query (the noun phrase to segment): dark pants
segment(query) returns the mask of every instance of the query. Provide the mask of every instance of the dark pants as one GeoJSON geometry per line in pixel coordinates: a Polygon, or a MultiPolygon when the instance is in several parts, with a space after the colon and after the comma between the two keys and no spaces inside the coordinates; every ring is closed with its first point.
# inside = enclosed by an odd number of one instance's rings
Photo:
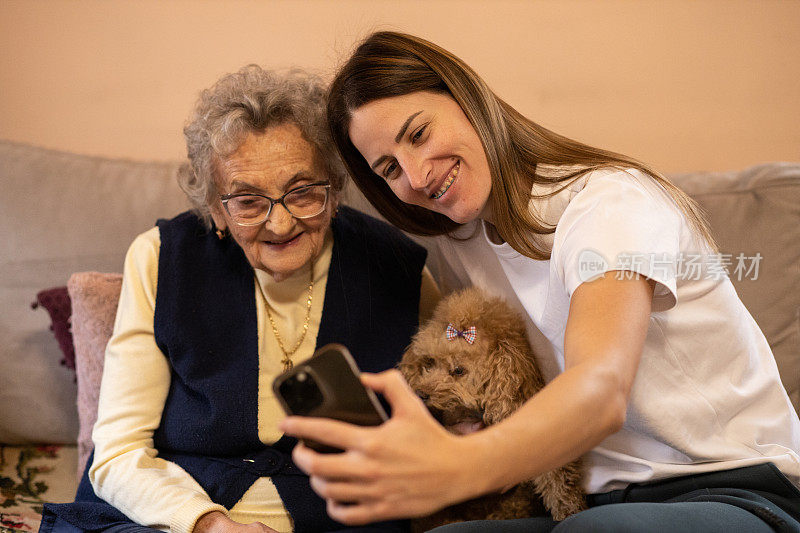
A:
{"type": "MultiPolygon", "coordinates": [[[[50,515],[47,519],[47,522],[43,521],[40,527],[40,531],[47,531],[53,533],[85,533],[86,530],[77,527],[73,525],[65,520],[54,515],[50,515]]],[[[131,523],[132,524],[118,524],[105,529],[104,533],[162,533],[159,530],[131,523]]]]}
{"type": "Polygon", "coordinates": [[[755,466],[678,478],[649,484],[631,485],[627,489],[587,496],[589,509],[557,523],[547,517],[500,521],[480,521],[452,524],[434,529],[435,533],[511,532],[554,533],[574,532],[611,533],[641,532],[732,533],[800,533],[800,491],[770,463],[755,466]]]}

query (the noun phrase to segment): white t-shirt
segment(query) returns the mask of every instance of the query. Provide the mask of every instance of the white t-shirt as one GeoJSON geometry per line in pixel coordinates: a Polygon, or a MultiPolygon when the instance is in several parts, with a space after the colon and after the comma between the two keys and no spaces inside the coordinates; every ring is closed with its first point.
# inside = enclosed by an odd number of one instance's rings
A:
{"type": "MultiPolygon", "coordinates": [[[[550,260],[537,261],[517,253],[509,244],[492,242],[493,228],[481,220],[463,230],[475,233],[468,241],[441,238],[441,254],[459,284],[478,286],[516,306],[527,318],[528,333],[542,372],[548,382],[564,369],[564,335],[571,295],[579,284],[605,272],[614,276],[636,271],[657,282],[646,340],[629,400],[624,427],[586,454],[585,491],[592,494],[623,488],[628,484],[772,462],[796,485],[800,486],[800,422],[780,381],[775,361],[765,337],[739,298],[715,255],[693,233],[679,208],[659,184],[636,170],[603,169],[590,172],[550,198],[534,198],[529,207],[556,229],[555,234],[539,238],[552,252],[550,260]]],[[[549,185],[536,185],[534,194],[555,190],[549,185]]]]}

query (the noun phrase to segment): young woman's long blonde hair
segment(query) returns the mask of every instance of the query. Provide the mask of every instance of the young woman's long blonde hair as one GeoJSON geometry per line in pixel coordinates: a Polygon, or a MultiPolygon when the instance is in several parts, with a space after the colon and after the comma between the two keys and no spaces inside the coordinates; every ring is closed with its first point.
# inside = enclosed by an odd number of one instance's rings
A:
{"type": "MultiPolygon", "coordinates": [[[[375,174],[350,140],[348,132],[353,111],[374,100],[423,91],[446,93],[456,100],[475,129],[483,145],[491,173],[492,191],[489,200],[495,226],[500,236],[521,254],[539,260],[549,258],[549,250],[538,247],[533,236],[555,232],[555,228],[536,218],[529,209],[533,185],[537,183],[564,183],[564,187],[587,172],[604,167],[635,168],[650,176],[663,186],[686,216],[694,230],[714,249],[714,241],[700,208],[692,199],[658,172],[630,157],[582,144],[548,130],[522,115],[492,92],[487,85],[469,66],[449,52],[423,39],[402,33],[382,31],[374,33],[364,40],[336,75],[329,89],[327,110],[332,136],[353,179],[365,196],[389,222],[408,232],[421,235],[450,234],[460,226],[444,216],[420,207],[402,203],[383,180],[375,174]],[[542,173],[539,164],[574,168],[555,176],[542,173]]],[[[547,195],[558,193],[560,187],[547,195]]]]}

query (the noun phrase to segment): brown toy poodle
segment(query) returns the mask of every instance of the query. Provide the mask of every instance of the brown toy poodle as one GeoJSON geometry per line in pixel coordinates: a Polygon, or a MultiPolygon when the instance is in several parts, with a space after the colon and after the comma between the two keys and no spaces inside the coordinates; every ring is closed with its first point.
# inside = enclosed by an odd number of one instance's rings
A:
{"type": "MultiPolygon", "coordinates": [[[[544,386],[544,381],[534,359],[522,318],[503,299],[490,297],[477,288],[468,288],[444,298],[437,306],[431,319],[420,328],[398,366],[412,388],[419,395],[435,418],[453,433],[465,434],[482,429],[507,417],[544,386]]],[[[489,495],[449,507],[429,517],[418,520],[413,524],[415,530],[424,531],[443,524],[468,520],[521,518],[545,514],[545,508],[556,521],[587,508],[581,488],[581,463],[577,460],[523,483],[503,493],[489,495]]]]}

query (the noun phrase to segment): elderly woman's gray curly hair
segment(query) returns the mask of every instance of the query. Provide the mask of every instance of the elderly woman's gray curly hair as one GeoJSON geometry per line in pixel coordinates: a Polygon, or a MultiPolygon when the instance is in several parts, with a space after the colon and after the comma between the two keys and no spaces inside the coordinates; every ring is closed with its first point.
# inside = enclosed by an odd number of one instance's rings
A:
{"type": "Polygon", "coordinates": [[[215,158],[224,158],[236,151],[248,133],[259,133],[271,126],[288,123],[298,126],[306,140],[315,147],[318,160],[335,194],[342,190],[347,174],[330,137],[325,114],[325,85],[318,76],[295,69],[284,73],[268,71],[251,64],[222,77],[210,88],[203,91],[184,129],[189,160],[180,167],[177,178],[180,186],[188,197],[194,209],[208,228],[212,226],[211,207],[217,200],[218,192],[214,179],[215,158]]]}

